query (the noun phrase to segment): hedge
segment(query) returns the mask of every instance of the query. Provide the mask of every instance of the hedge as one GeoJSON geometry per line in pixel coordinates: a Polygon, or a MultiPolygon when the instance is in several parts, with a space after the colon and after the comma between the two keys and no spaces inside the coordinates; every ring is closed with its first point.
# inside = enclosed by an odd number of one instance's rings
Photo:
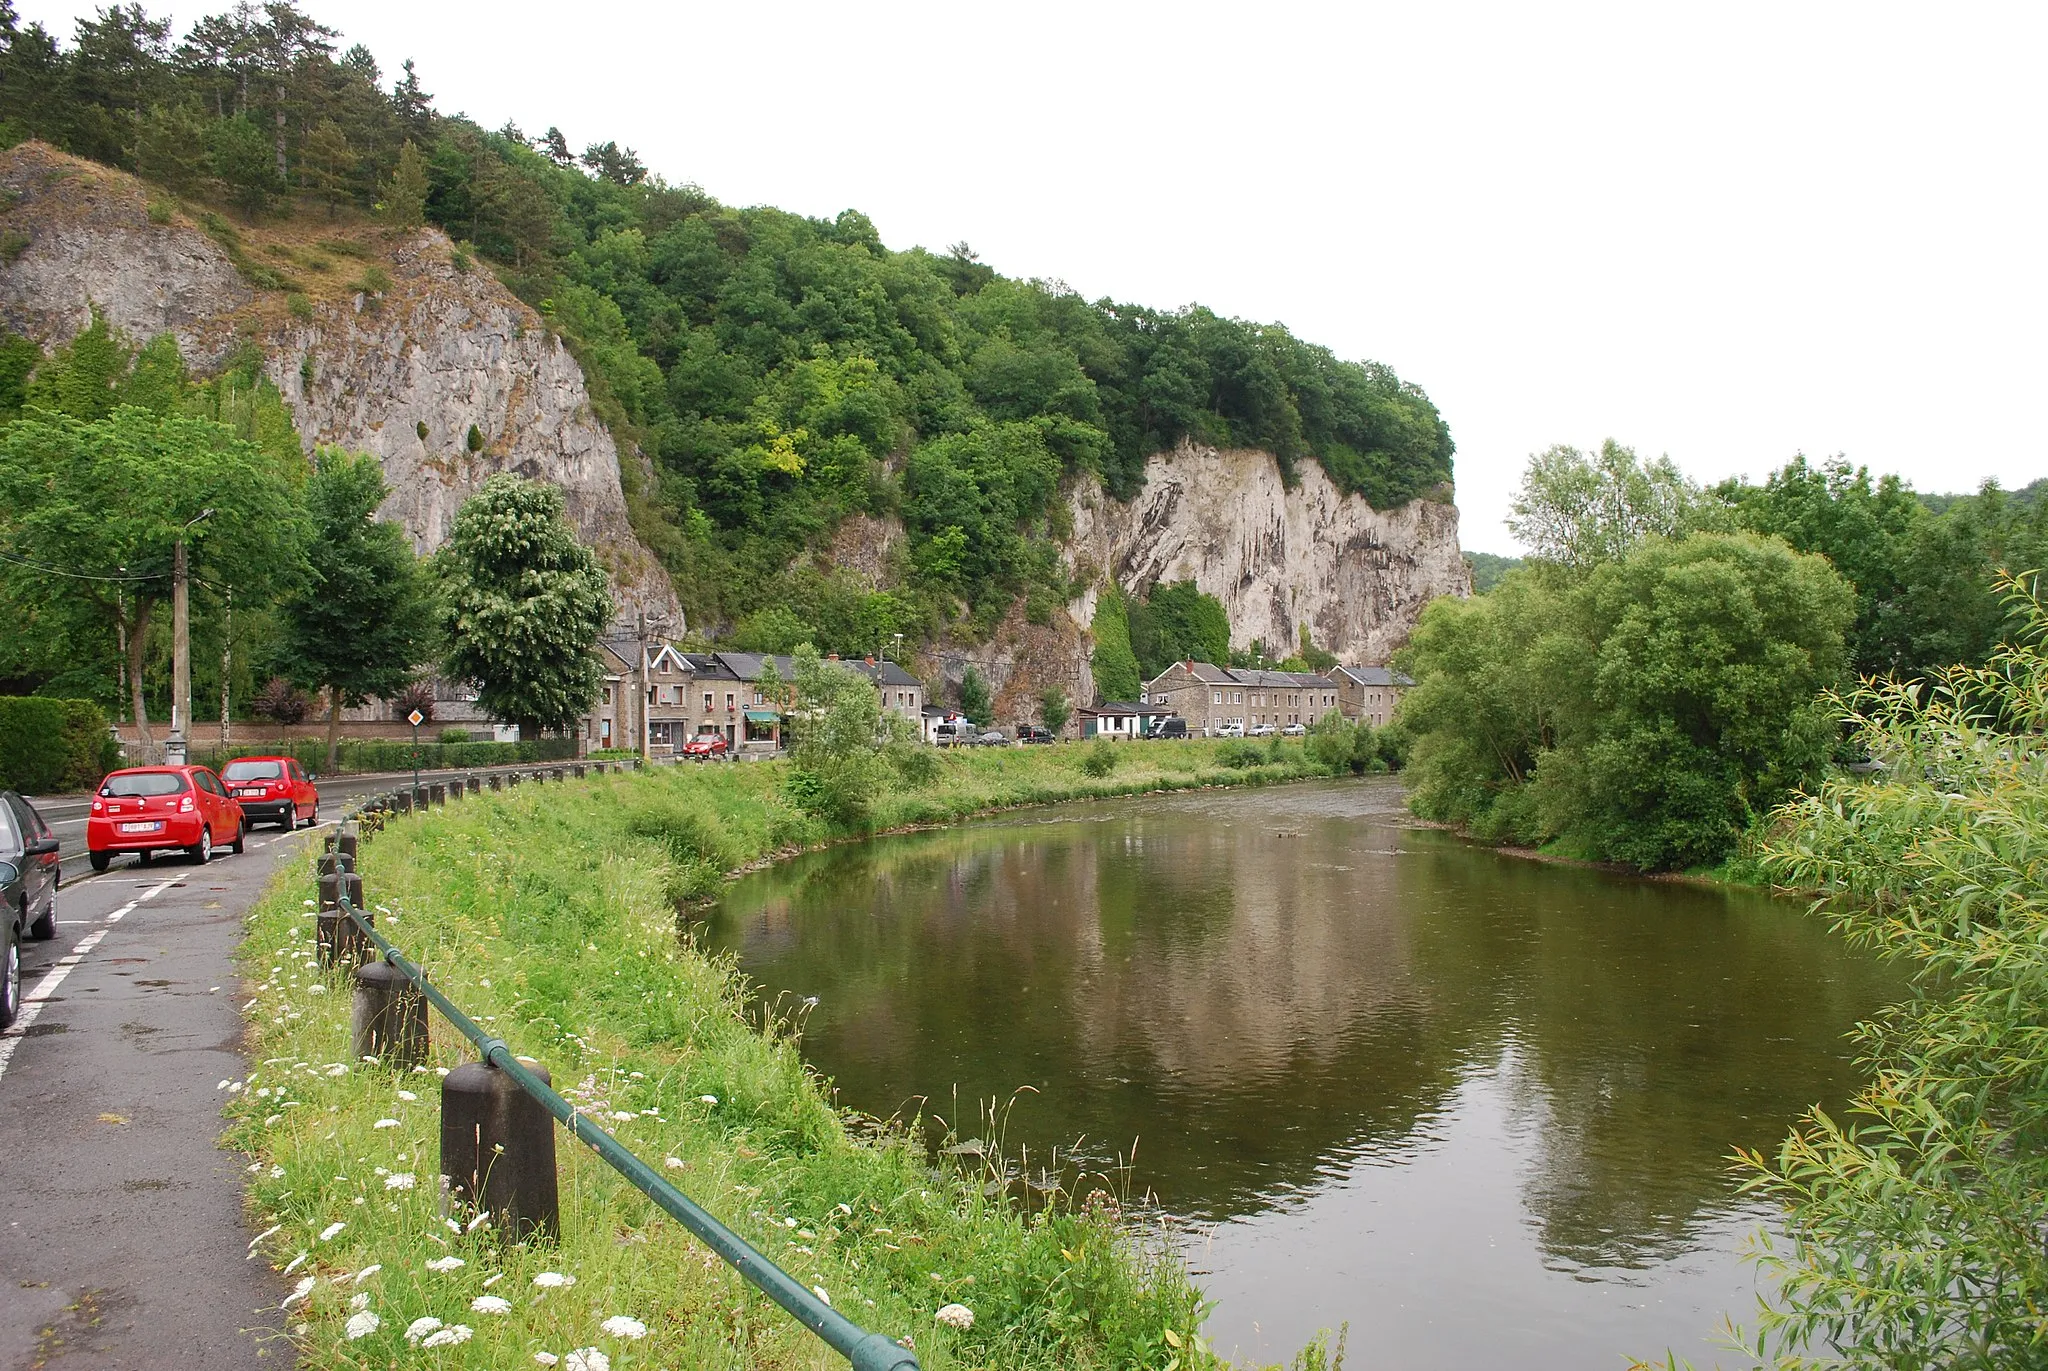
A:
{"type": "Polygon", "coordinates": [[[91,790],[106,772],[118,764],[119,749],[110,732],[107,717],[99,704],[84,700],[37,697],[0,697],[0,785],[32,795],[91,790]]]}

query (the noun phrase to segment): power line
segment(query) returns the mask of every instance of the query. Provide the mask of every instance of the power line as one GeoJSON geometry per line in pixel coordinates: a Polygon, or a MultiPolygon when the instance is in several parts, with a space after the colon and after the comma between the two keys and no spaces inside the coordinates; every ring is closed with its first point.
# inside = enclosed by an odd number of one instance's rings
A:
{"type": "Polygon", "coordinates": [[[0,561],[5,561],[47,574],[81,580],[101,582],[138,582],[165,579],[172,574],[167,572],[139,575],[99,575],[70,571],[6,553],[0,551],[0,561]]]}

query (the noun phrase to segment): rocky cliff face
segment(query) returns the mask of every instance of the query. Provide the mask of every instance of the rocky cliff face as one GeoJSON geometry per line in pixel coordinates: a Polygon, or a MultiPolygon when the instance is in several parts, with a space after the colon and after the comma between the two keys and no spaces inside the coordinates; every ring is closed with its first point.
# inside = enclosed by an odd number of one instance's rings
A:
{"type": "Polygon", "coordinates": [[[1188,580],[1223,603],[1232,624],[1232,647],[1247,648],[1256,640],[1274,657],[1294,652],[1304,623],[1316,645],[1353,664],[1382,664],[1406,641],[1426,603],[1437,596],[1470,594],[1469,574],[1459,546],[1455,505],[1429,499],[1382,511],[1337,490],[1316,462],[1301,462],[1299,485],[1286,489],[1274,458],[1265,452],[1186,445],[1148,460],[1144,487],[1129,504],[1116,502],[1091,480],[1080,483],[1070,495],[1073,530],[1062,551],[1070,571],[1088,590],[1044,625],[1030,624],[1014,609],[988,643],[942,646],[936,672],[957,684],[970,663],[990,682],[999,719],[1036,718],[1039,693],[1056,684],[1079,702],[1093,698],[1089,632],[1099,588],[1112,579],[1128,592],[1140,593],[1155,583],[1188,580]]]}
{"type": "Polygon", "coordinates": [[[0,185],[10,200],[0,219],[0,323],[51,347],[68,341],[89,324],[93,308],[138,343],[170,331],[195,372],[217,369],[245,337],[256,342],[308,449],[332,444],[377,454],[393,491],[380,515],[403,525],[423,554],[446,541],[456,509],[490,474],[508,470],[561,487],[570,520],[610,569],[622,610],[648,608],[682,619],[671,584],[629,526],[616,443],[591,409],[581,369],[555,334],[478,263],[460,267],[449,240],[429,229],[392,240],[376,229],[314,224],[244,232],[240,250],[289,276],[302,302],[292,309],[285,291],[254,289],[228,249],[183,214],[160,204],[153,219],[147,189],[133,178],[32,143],[0,154],[0,185]],[[389,279],[367,290],[371,266],[389,279]]]}
{"type": "MultiPolygon", "coordinates": [[[[1458,542],[1456,507],[1425,498],[1385,511],[1338,490],[1317,463],[1302,462],[1296,489],[1284,488],[1276,460],[1264,452],[1186,445],[1148,460],[1144,486],[1130,504],[1118,504],[1089,483],[1074,492],[1074,532],[1067,549],[1070,566],[1105,574],[1130,591],[1158,582],[1190,581],[1222,602],[1230,618],[1234,649],[1260,642],[1276,657],[1294,652],[1304,624],[1317,645],[1349,663],[1379,664],[1403,644],[1426,603],[1440,595],[1470,593],[1469,576],[1458,542]]],[[[1093,617],[1095,595],[1091,589],[1069,611],[1084,625],[1093,617]]]]}

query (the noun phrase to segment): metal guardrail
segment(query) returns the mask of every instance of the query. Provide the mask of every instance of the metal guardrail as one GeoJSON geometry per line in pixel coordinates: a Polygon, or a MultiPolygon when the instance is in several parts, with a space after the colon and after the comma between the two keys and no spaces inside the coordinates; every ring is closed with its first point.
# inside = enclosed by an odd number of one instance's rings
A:
{"type": "Polygon", "coordinates": [[[870,1331],[856,1324],[689,1198],[579,1110],[521,1062],[503,1039],[486,1033],[430,981],[422,969],[378,931],[369,917],[350,899],[348,879],[338,881],[338,908],[382,957],[479,1050],[482,1060],[503,1072],[546,1111],[750,1282],[846,1359],[856,1371],[921,1371],[916,1354],[884,1334],[870,1331]]]}

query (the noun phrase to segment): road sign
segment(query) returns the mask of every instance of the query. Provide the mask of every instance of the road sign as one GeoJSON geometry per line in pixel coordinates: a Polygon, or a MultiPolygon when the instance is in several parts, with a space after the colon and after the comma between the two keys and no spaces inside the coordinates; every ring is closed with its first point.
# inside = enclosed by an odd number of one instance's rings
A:
{"type": "Polygon", "coordinates": [[[419,710],[415,709],[406,717],[409,723],[416,728],[424,721],[425,717],[419,710]]]}

